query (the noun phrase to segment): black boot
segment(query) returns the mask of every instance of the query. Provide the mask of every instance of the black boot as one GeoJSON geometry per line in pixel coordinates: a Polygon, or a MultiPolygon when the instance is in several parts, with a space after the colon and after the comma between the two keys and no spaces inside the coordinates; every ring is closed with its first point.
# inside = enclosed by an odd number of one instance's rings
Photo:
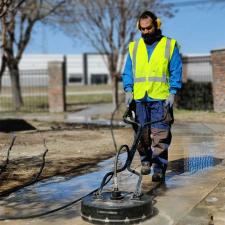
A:
{"type": "Polygon", "coordinates": [[[153,174],[152,178],[152,182],[165,182],[165,174],[161,172],[157,172],[153,174]]]}
{"type": "Polygon", "coordinates": [[[144,175],[149,175],[151,171],[151,167],[150,162],[142,162],[141,170],[141,174],[144,175]]]}
{"type": "Polygon", "coordinates": [[[162,164],[158,165],[159,164],[153,164],[153,170],[154,172],[152,178],[152,182],[165,182],[165,177],[167,166],[166,164],[162,164]]]}

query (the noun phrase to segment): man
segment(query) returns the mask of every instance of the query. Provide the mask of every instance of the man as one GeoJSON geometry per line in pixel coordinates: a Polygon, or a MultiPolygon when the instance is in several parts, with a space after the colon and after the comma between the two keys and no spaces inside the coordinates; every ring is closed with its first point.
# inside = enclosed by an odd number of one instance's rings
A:
{"type": "Polygon", "coordinates": [[[182,63],[180,54],[177,45],[176,40],[163,36],[160,27],[161,23],[155,14],[149,11],[145,11],[141,15],[138,21],[138,28],[141,32],[141,38],[134,42],[130,42],[129,46],[129,50],[123,74],[122,75],[124,88],[126,95],[125,101],[127,108],[134,98],[136,105],[135,113],[136,115],[136,121],[143,125],[145,123],[151,121],[158,121],[163,119],[167,115],[165,120],[152,124],[151,127],[145,129],[137,148],[140,155],[142,167],[140,172],[144,175],[150,174],[152,165],[153,173],[152,180],[153,182],[164,181],[168,162],[168,149],[171,142],[171,125],[173,122],[173,113],[172,109],[175,95],[182,84],[182,63]]]}

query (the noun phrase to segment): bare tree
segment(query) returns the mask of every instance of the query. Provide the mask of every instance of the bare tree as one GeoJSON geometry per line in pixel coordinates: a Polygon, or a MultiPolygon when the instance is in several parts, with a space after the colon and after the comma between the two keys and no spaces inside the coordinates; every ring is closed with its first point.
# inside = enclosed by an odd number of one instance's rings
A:
{"type": "Polygon", "coordinates": [[[3,7],[1,21],[2,47],[2,64],[0,70],[0,82],[6,68],[8,68],[10,76],[11,82],[13,101],[15,109],[19,109],[23,105],[23,101],[21,92],[19,74],[19,63],[21,59],[25,49],[29,43],[34,26],[39,22],[43,22],[47,17],[51,16],[65,4],[66,0],[19,0],[2,0],[9,5],[3,7]]]}
{"type": "Polygon", "coordinates": [[[27,0],[22,0],[18,1],[17,5],[14,5],[14,8],[13,10],[11,7],[13,4],[12,5],[13,0],[1,0],[0,5],[0,18],[4,16],[7,12],[7,11],[11,11],[16,9],[15,8],[17,8],[25,1],[27,0]]]}
{"type": "Polygon", "coordinates": [[[124,58],[130,41],[133,40],[137,31],[136,27],[137,19],[141,12],[145,10],[153,10],[158,14],[170,17],[174,15],[170,9],[170,4],[163,4],[161,0],[87,0],[71,0],[71,6],[64,17],[64,21],[61,21],[64,29],[68,34],[86,41],[94,47],[97,52],[106,56],[106,64],[112,80],[113,98],[114,106],[118,106],[118,83],[124,62],[124,58]]]}

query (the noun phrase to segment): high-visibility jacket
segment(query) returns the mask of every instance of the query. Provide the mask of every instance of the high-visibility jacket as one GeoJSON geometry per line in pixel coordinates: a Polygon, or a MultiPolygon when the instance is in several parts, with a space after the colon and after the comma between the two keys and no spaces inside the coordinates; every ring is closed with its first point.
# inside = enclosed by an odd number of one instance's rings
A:
{"type": "Polygon", "coordinates": [[[165,100],[169,95],[169,64],[176,42],[176,40],[165,37],[162,37],[155,47],[151,56],[148,61],[148,55],[147,51],[146,46],[142,38],[135,42],[130,42],[129,47],[129,53],[132,61],[134,81],[133,94],[135,100],[141,99],[145,96],[146,92],[148,96],[154,99],[158,99],[165,100]]]}

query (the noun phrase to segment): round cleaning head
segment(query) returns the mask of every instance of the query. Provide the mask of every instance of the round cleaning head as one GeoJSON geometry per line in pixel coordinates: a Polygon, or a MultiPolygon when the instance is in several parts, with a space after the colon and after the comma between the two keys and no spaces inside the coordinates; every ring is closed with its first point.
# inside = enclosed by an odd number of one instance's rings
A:
{"type": "Polygon", "coordinates": [[[101,198],[96,198],[96,195],[91,195],[84,198],[81,203],[81,215],[83,219],[96,224],[130,224],[139,222],[147,219],[152,216],[153,212],[152,202],[152,198],[146,195],[142,195],[140,198],[134,199],[132,197],[133,194],[124,192],[122,192],[123,198],[117,199],[112,199],[112,192],[103,192],[101,198]]]}

